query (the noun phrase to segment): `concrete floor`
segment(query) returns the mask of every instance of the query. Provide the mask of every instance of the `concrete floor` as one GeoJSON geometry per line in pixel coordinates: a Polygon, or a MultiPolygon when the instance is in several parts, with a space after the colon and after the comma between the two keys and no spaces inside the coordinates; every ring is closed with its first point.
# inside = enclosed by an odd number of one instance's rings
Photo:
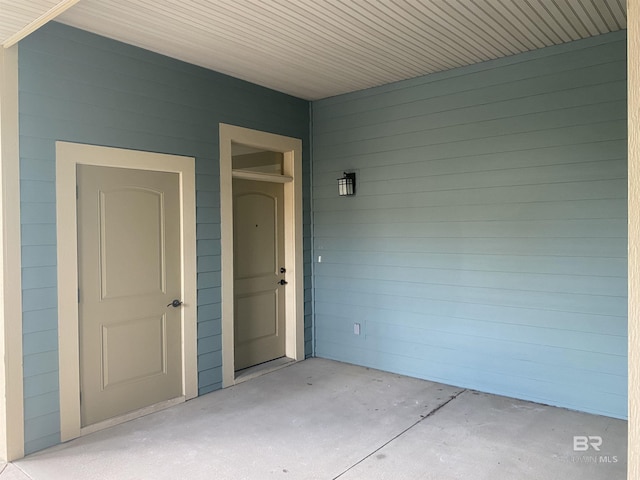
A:
{"type": "Polygon", "coordinates": [[[520,479],[626,479],[627,422],[486,394],[321,359],[309,359],[226,389],[209,394],[169,409],[53,447],[6,466],[0,475],[0,480],[196,479],[375,479],[520,479]],[[575,435],[602,436],[600,451],[573,451],[575,435]]]}

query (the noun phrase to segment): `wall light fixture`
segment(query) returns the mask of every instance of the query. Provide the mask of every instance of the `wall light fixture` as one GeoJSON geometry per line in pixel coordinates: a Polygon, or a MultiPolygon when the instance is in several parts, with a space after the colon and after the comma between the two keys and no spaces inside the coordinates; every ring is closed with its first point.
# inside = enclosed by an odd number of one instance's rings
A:
{"type": "Polygon", "coordinates": [[[339,196],[350,196],[355,195],[356,189],[356,176],[355,172],[344,172],[343,177],[338,179],[338,188],[339,196]]]}

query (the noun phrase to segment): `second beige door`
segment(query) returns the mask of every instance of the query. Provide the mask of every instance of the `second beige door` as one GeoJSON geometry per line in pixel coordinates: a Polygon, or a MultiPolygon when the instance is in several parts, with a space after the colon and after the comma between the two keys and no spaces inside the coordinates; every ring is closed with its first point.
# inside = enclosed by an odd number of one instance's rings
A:
{"type": "Polygon", "coordinates": [[[181,291],[181,268],[180,199],[178,174],[108,167],[79,165],[77,170],[78,188],[78,243],[81,421],[83,427],[182,395],[181,306],[169,306],[174,299],[180,300],[181,291]]]}
{"type": "Polygon", "coordinates": [[[235,340],[234,353],[235,369],[238,370],[285,356],[285,310],[286,274],[284,262],[284,225],[283,184],[233,179],[234,230],[234,336],[235,340]]]}

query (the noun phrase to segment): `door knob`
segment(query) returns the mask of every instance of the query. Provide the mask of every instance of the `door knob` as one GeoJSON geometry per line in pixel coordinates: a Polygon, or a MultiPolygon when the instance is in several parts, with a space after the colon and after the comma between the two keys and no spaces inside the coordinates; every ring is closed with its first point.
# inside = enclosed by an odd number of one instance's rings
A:
{"type": "Polygon", "coordinates": [[[285,285],[289,283],[286,280],[282,279],[277,283],[280,285],[285,285]]]}
{"type": "Polygon", "coordinates": [[[174,299],[171,303],[166,306],[168,307],[172,307],[176,308],[183,304],[183,302],[178,299],[174,299]]]}

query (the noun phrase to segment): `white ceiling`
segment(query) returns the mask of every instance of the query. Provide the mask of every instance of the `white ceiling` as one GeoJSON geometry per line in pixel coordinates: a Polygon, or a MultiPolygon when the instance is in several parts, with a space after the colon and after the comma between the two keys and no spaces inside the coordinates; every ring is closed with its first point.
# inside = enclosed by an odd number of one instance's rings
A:
{"type": "Polygon", "coordinates": [[[388,83],[626,28],[626,0],[0,0],[0,42],[7,47],[51,19],[230,75],[305,99],[317,99],[388,83]]]}

